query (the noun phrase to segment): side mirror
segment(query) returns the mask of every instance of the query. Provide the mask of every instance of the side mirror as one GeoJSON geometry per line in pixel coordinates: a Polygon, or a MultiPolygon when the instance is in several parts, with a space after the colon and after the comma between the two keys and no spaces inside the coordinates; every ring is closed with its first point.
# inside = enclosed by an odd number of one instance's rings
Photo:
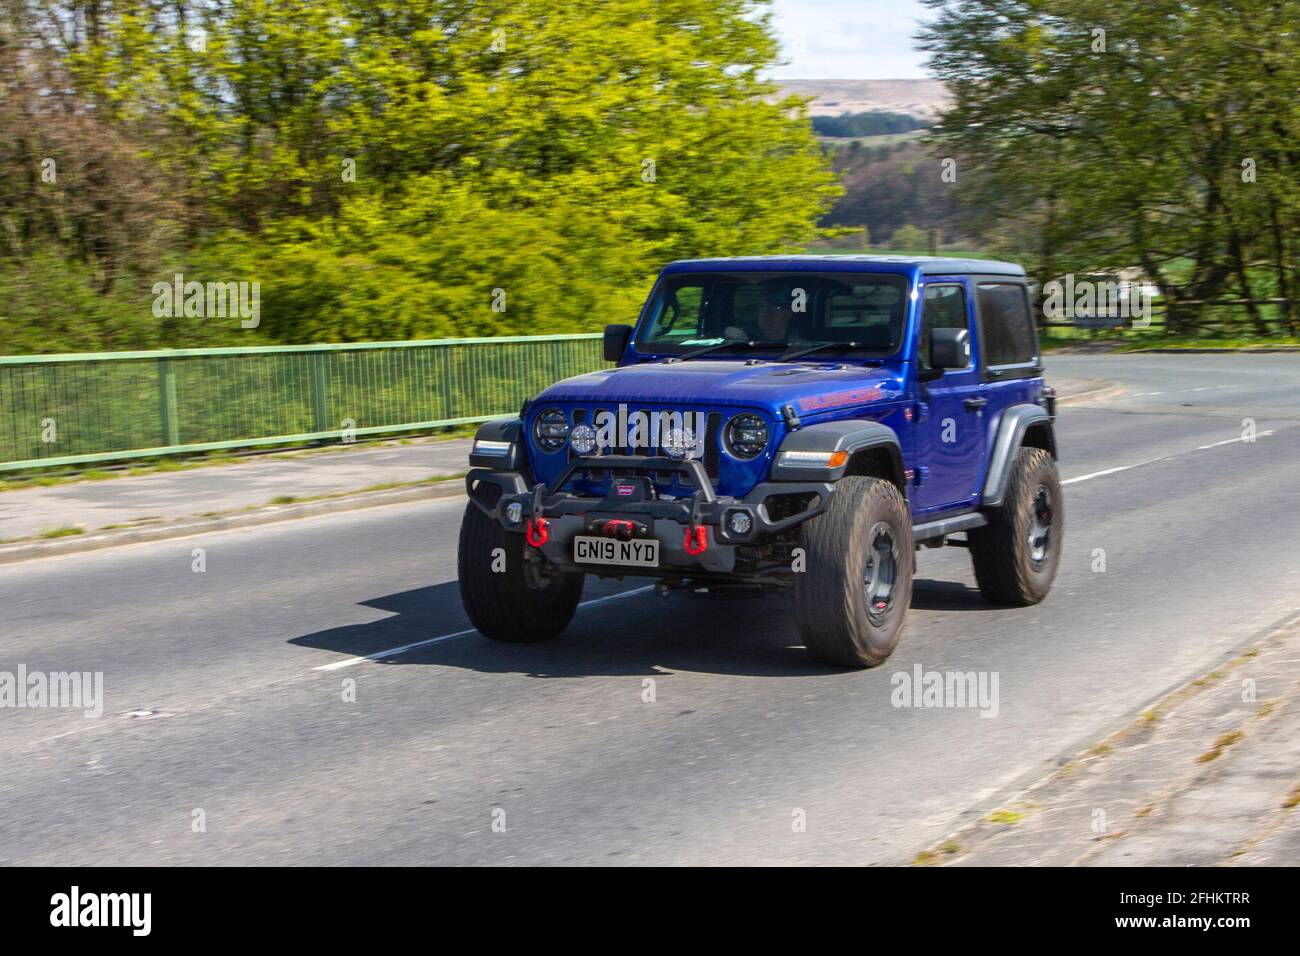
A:
{"type": "Polygon", "coordinates": [[[621,324],[610,324],[605,327],[603,342],[603,352],[605,361],[616,362],[621,360],[625,351],[633,330],[632,326],[621,324]]]}
{"type": "Polygon", "coordinates": [[[930,364],[933,369],[964,369],[971,363],[971,352],[968,329],[940,328],[930,331],[930,364]]]}

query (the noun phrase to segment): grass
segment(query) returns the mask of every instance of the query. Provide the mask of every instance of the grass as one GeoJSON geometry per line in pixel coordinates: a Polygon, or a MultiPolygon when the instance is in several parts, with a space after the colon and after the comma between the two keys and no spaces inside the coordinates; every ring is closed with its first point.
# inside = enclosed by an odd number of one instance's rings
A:
{"type": "MultiPolygon", "coordinates": [[[[358,489],[308,496],[281,495],[273,498],[265,505],[254,505],[223,511],[211,511],[199,513],[196,517],[211,518],[220,518],[264,507],[306,503],[343,498],[382,491],[455,481],[465,478],[466,471],[449,475],[437,476],[406,482],[381,483],[358,489]]],[[[44,530],[35,536],[0,539],[0,544],[14,544],[39,538],[55,538],[86,533],[84,528],[69,526],[44,530]]],[[[126,522],[106,525],[96,529],[100,531],[119,530],[160,523],[164,519],[157,517],[143,517],[126,522]]]]}
{"type": "Polygon", "coordinates": [[[84,534],[84,528],[77,526],[63,526],[40,531],[38,536],[43,539],[51,539],[84,534]]]}
{"type": "Polygon", "coordinates": [[[1147,340],[1126,342],[1121,346],[1120,351],[1131,351],[1144,348],[1170,348],[1179,349],[1202,348],[1225,348],[1238,349],[1267,348],[1281,346],[1300,347],[1300,337],[1292,336],[1276,336],[1264,337],[1246,336],[1224,337],[1165,336],[1161,335],[1147,340]]]}
{"type": "MultiPolygon", "coordinates": [[[[429,478],[406,482],[381,483],[352,490],[308,496],[295,496],[287,495],[277,496],[269,501],[270,505],[300,504],[378,492],[457,480],[463,478],[467,472],[461,472],[444,476],[433,476],[429,478]]],[[[209,513],[205,516],[215,517],[223,513],[209,513]]],[[[254,508],[259,506],[249,506],[254,508]]]]}
{"type": "Polygon", "coordinates": [[[1211,748],[1197,757],[1197,763],[1208,763],[1220,757],[1224,750],[1238,742],[1244,737],[1244,733],[1238,729],[1220,735],[1214,742],[1211,748]]]}
{"type": "Polygon", "coordinates": [[[1083,345],[1106,347],[1122,352],[1154,348],[1186,349],[1201,348],[1251,349],[1283,346],[1300,347],[1300,337],[1279,335],[1261,336],[1246,333],[1232,334],[1216,333],[1196,335],[1166,335],[1159,324],[1147,329],[1091,330],[1081,328],[1054,326],[1040,332],[1040,344],[1046,352],[1083,345]]]}
{"type": "MultiPolygon", "coordinates": [[[[299,442],[273,446],[263,446],[262,453],[238,454],[226,449],[175,457],[138,459],[116,467],[91,467],[78,471],[45,472],[39,471],[17,472],[0,480],[0,492],[38,487],[52,487],[83,481],[102,481],[128,476],[140,476],[183,471],[207,467],[237,464],[272,457],[279,459],[292,459],[326,452],[373,447],[388,443],[412,445],[416,439],[409,437],[399,438],[386,437],[347,443],[338,442],[325,445],[299,442]],[[264,453],[269,449],[277,449],[282,453],[269,456],[264,453]]],[[[471,424],[430,430],[417,435],[438,441],[468,438],[473,436],[479,426],[471,424]]]]}
{"type": "Polygon", "coordinates": [[[985,818],[988,822],[997,824],[1010,826],[1021,822],[1024,818],[1024,814],[1008,809],[1001,809],[991,813],[985,818]]]}

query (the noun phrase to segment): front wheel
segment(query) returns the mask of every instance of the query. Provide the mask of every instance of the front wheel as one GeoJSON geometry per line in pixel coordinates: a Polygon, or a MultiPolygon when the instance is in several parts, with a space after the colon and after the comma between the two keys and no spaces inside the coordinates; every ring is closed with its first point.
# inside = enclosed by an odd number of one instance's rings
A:
{"type": "Polygon", "coordinates": [[[1002,505],[988,512],[988,525],[967,532],[977,583],[984,597],[991,603],[1014,606],[1029,606],[1041,602],[1050,591],[1060,559],[1064,527],[1064,501],[1055,462],[1047,451],[1030,447],[1018,451],[1002,505]]]}
{"type": "Polygon", "coordinates": [[[912,592],[914,551],[909,510],[903,496],[893,484],[883,479],[853,476],[839,480],[829,509],[802,525],[801,544],[805,551],[806,566],[795,574],[794,597],[796,625],[810,655],[820,662],[855,668],[878,666],[888,658],[900,639],[912,592]]]}
{"type": "Polygon", "coordinates": [[[526,565],[524,534],[508,532],[471,502],[467,507],[460,530],[458,556],[459,589],[464,607],[473,626],[489,638],[503,642],[530,643],[552,639],[563,631],[573,617],[583,589],[584,574],[566,573],[556,577],[542,577],[526,565]]]}

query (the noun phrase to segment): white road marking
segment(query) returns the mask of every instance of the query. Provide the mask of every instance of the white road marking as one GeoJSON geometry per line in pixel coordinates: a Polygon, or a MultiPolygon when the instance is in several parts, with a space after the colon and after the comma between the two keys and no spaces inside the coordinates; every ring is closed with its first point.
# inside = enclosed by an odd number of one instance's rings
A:
{"type": "MultiPolygon", "coordinates": [[[[1134,469],[1143,466],[1159,462],[1167,461],[1185,454],[1190,454],[1190,450],[1173,456],[1164,456],[1128,465],[1120,466],[1064,480],[1060,483],[1063,486],[1134,469]]],[[[1244,437],[1238,437],[1200,446],[1193,450],[1205,450],[1232,444],[1245,442],[1244,437]]],[[[1274,430],[1266,430],[1257,433],[1257,437],[1265,437],[1275,434],[1274,430]]]]}
{"type": "MultiPolygon", "coordinates": [[[[371,661],[376,661],[400,655],[412,650],[456,639],[478,633],[476,629],[471,628],[375,652],[368,655],[338,661],[315,667],[314,671],[332,671],[371,661]]],[[[584,602],[578,605],[579,610],[604,603],[637,595],[653,590],[653,584],[584,602]]]]}
{"type": "Polygon", "coordinates": [[[1120,466],[1060,481],[1062,486],[1089,480],[1094,478],[1101,477],[1137,468],[1149,464],[1160,461],[1169,460],[1166,458],[1159,458],[1133,464],[1120,466]]]}
{"type": "MultiPolygon", "coordinates": [[[[1239,437],[1201,446],[1198,446],[1197,450],[1204,450],[1245,441],[1244,437],[1239,437]]],[[[1274,430],[1267,430],[1257,433],[1257,437],[1262,437],[1274,434],[1274,430]]]]}

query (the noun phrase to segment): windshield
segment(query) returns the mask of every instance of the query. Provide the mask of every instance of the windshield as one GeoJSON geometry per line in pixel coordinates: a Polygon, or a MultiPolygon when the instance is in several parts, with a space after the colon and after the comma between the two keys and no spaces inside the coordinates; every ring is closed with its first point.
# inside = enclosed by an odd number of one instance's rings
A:
{"type": "Polygon", "coordinates": [[[749,341],[776,349],[821,343],[839,343],[847,351],[878,355],[893,354],[901,344],[907,300],[907,281],[905,276],[863,273],[765,272],[722,272],[669,275],[657,288],[636,346],[642,351],[674,354],[734,342],[741,348],[749,341]]]}

